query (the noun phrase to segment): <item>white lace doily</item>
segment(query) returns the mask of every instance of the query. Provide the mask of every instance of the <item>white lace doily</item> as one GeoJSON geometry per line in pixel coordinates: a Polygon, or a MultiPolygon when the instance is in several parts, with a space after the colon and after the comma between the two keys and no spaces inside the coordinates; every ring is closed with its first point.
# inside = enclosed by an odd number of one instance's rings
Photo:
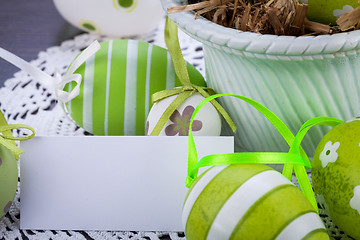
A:
{"type": "MultiPolygon", "coordinates": [[[[0,90],[0,108],[10,124],[18,124],[23,123],[32,126],[35,130],[37,135],[65,135],[69,136],[76,135],[87,135],[88,133],[78,126],[66,116],[59,104],[55,101],[55,96],[25,72],[20,71],[14,74],[14,78],[8,79],[0,90]]],[[[11,240],[20,239],[121,239],[146,240],[185,239],[184,233],[170,232],[124,232],[102,231],[60,231],[20,230],[20,187],[18,189],[14,202],[8,214],[0,220],[0,239],[7,239],[11,240]]],[[[37,59],[31,62],[35,66],[51,75],[58,71],[63,74],[70,63],[80,51],[86,47],[96,39],[100,41],[107,40],[106,38],[88,34],[83,34],[64,42],[59,46],[50,47],[43,52],[40,52],[37,59]]],[[[191,63],[205,76],[205,72],[202,48],[201,44],[179,31],[179,38],[184,58],[191,63]]],[[[163,20],[157,29],[144,36],[137,38],[160,46],[165,47],[163,31],[165,22],[163,20]]],[[[325,213],[323,209],[320,209],[320,213],[328,229],[329,234],[335,239],[350,239],[345,234],[336,228],[332,223],[330,219],[325,213]]],[[[19,131],[13,134],[22,135],[26,133],[19,131]]]]}

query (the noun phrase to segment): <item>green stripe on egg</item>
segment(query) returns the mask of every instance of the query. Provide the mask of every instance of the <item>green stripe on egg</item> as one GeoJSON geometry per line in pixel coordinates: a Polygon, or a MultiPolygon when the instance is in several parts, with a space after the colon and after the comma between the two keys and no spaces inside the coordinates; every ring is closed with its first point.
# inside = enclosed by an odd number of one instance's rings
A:
{"type": "Polygon", "coordinates": [[[267,166],[258,164],[238,164],[240,165],[220,166],[212,167],[201,175],[193,184],[188,193],[183,208],[183,222],[185,226],[185,232],[187,239],[192,240],[214,239],[218,240],[227,239],[275,239],[279,240],[286,239],[317,239],[328,239],[324,225],[312,206],[299,189],[278,172],[267,166]]]}
{"type": "MultiPolygon", "coordinates": [[[[123,135],[124,127],[120,127],[124,125],[124,105],[117,104],[118,101],[123,102],[125,101],[125,91],[127,86],[125,85],[126,81],[127,69],[127,62],[126,55],[122,54],[113,54],[111,61],[111,70],[110,79],[118,79],[121,81],[111,81],[111,85],[109,86],[110,94],[108,99],[108,103],[109,107],[107,113],[112,111],[113,117],[108,119],[108,128],[104,135],[108,135],[107,132],[119,132],[119,135],[123,135]]],[[[112,44],[112,51],[121,53],[122,52],[127,53],[127,45],[114,41],[112,44]]],[[[105,116],[105,120],[104,124],[106,124],[106,114],[105,116]]]]}
{"type": "Polygon", "coordinates": [[[303,239],[304,240],[325,240],[329,239],[328,233],[327,233],[326,229],[319,229],[315,230],[307,234],[303,239]]]}
{"type": "Polygon", "coordinates": [[[288,222],[285,228],[280,233],[276,238],[276,240],[289,240],[287,239],[300,240],[309,239],[314,240],[325,239],[329,239],[329,237],[322,221],[318,214],[315,212],[311,211],[306,213],[300,214],[295,218],[288,222]]]}
{"type": "MultiPolygon", "coordinates": [[[[95,57],[94,77],[93,92],[95,89],[98,93],[98,97],[95,99],[93,95],[92,101],[93,107],[92,111],[92,115],[93,123],[100,122],[104,123],[106,103],[106,91],[108,82],[107,81],[107,77],[109,73],[108,65],[111,66],[111,63],[108,63],[109,58],[112,56],[109,52],[109,43],[112,43],[112,41],[108,42],[105,42],[101,47],[103,51],[98,51],[95,57]]],[[[93,124],[93,131],[98,133],[96,135],[105,135],[104,124],[93,124]]]]}
{"type": "Polygon", "coordinates": [[[144,134],[144,129],[143,131],[145,121],[147,116],[144,101],[145,103],[146,91],[146,85],[140,83],[146,82],[147,74],[146,75],[147,72],[142,70],[147,68],[147,54],[142,54],[148,52],[149,46],[150,45],[145,42],[138,42],[138,47],[139,47],[138,51],[137,62],[137,82],[139,82],[139,84],[137,84],[137,94],[136,92],[137,99],[137,103],[136,108],[137,112],[136,125],[136,135],[140,135],[144,134]]]}
{"type": "MultiPolygon", "coordinates": [[[[189,204],[192,206],[194,202],[197,198],[198,196],[201,192],[206,186],[214,177],[216,175],[229,165],[223,165],[221,166],[213,167],[209,168],[198,177],[196,179],[189,189],[185,198],[183,209],[185,205],[185,204],[189,204]],[[190,192],[193,200],[189,201],[187,201],[188,198],[190,194],[190,192]],[[193,191],[193,189],[196,185],[196,191],[193,191]],[[201,181],[200,182],[200,183],[197,182],[201,181]]],[[[189,208],[187,212],[183,211],[183,222],[185,225],[188,216],[190,212],[191,208],[189,208]]]]}
{"type": "MultiPolygon", "coordinates": [[[[86,130],[96,135],[144,135],[145,121],[148,113],[152,105],[151,96],[156,92],[181,85],[175,73],[169,53],[166,49],[142,41],[125,40],[115,40],[100,43],[101,49],[74,72],[83,75],[83,80],[80,86],[80,94],[72,100],[66,104],[66,108],[75,122],[86,130]]],[[[202,75],[190,64],[187,64],[190,78],[193,84],[200,86],[205,86],[205,82],[202,75]]],[[[71,83],[66,88],[69,92],[73,87],[71,83]]]]}
{"type": "MultiPolygon", "coordinates": [[[[195,187],[192,190],[187,200],[188,200],[192,194],[199,195],[192,207],[185,203],[183,212],[188,208],[192,208],[186,222],[186,229],[189,227],[197,229],[197,231],[191,231],[195,235],[186,235],[190,239],[204,239],[208,232],[211,224],[226,200],[236,191],[236,189],[253,176],[263,171],[268,170],[269,167],[264,166],[263,168],[256,168],[252,165],[245,164],[243,165],[231,165],[225,168],[212,179],[201,192],[201,195],[199,192],[200,190],[195,187]],[[203,206],[208,206],[209,202],[211,202],[211,208],[206,209],[208,214],[204,215],[203,206]],[[238,172],[240,175],[228,174],[233,171],[238,172]],[[217,195],[213,193],[217,191],[217,195]]],[[[211,171],[217,171],[215,170],[220,167],[214,167],[211,171]]],[[[200,183],[201,179],[197,182],[200,183]]],[[[185,232],[190,232],[186,230],[185,230],[185,232]]]]}
{"type": "Polygon", "coordinates": [[[260,239],[263,236],[269,236],[270,239],[275,239],[290,222],[303,215],[309,212],[314,212],[314,210],[310,203],[294,185],[286,184],[288,185],[281,185],[269,191],[251,207],[247,213],[236,226],[232,234],[232,238],[248,237],[253,236],[260,239]],[[267,212],[271,214],[263,214],[267,212]],[[277,218],[273,218],[275,214],[277,218]]]}
{"type": "MultiPolygon", "coordinates": [[[[163,49],[155,47],[152,48],[151,58],[152,60],[157,56],[159,57],[158,64],[151,64],[150,77],[150,92],[157,92],[166,89],[166,81],[158,81],[159,78],[164,79],[166,79],[167,75],[167,51],[163,51],[163,49]]],[[[148,97],[150,97],[149,101],[151,102],[151,96],[148,97]]]]}

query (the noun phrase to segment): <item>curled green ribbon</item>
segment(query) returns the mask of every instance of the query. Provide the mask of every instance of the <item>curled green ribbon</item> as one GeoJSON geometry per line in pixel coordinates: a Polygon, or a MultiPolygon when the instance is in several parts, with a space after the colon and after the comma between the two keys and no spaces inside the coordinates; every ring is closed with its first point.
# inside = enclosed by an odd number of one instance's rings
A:
{"type": "Polygon", "coordinates": [[[4,116],[0,110],[0,145],[2,145],[11,151],[12,151],[16,159],[19,159],[19,155],[24,152],[24,151],[17,147],[15,140],[27,140],[32,138],[35,134],[35,130],[31,127],[27,125],[23,124],[8,124],[4,116]],[[16,129],[22,129],[20,128],[29,130],[33,133],[29,136],[19,137],[14,137],[12,134],[11,130],[16,129]]]}
{"type": "MultiPolygon", "coordinates": [[[[158,121],[150,135],[155,136],[159,135],[162,129],[170,117],[177,108],[194,92],[198,92],[205,98],[211,95],[215,94],[214,90],[210,88],[203,87],[197,86],[191,83],[184,59],[181,50],[179,43],[178,36],[178,30],[176,25],[167,17],[165,28],[165,41],[172,59],[175,71],[182,85],[182,87],[171,89],[164,90],[156,93],[152,95],[152,102],[154,103],[163,99],[175,95],[179,94],[174,100],[168,107],[158,121]]],[[[236,127],[230,117],[220,104],[216,100],[210,101],[217,110],[224,118],[235,133],[236,127]]]]}
{"type": "Polygon", "coordinates": [[[300,188],[303,193],[310,202],[316,211],[318,212],[317,204],[313,190],[310,181],[306,172],[306,169],[311,169],[311,164],[306,154],[300,145],[305,135],[312,126],[321,125],[336,126],[344,121],[335,118],[327,117],[319,117],[311,119],[304,123],[295,137],[288,128],[277,116],[264,106],[257,102],[249,98],[232,94],[216,94],[204,99],[197,107],[194,111],[190,121],[188,141],[188,172],[185,184],[189,188],[196,179],[198,174],[198,170],[200,167],[209,166],[235,164],[246,164],[250,163],[263,164],[284,164],[283,175],[291,181],[292,173],[295,169],[295,175],[298,180],[300,188]],[[198,161],[198,157],[192,131],[192,124],[196,114],[206,103],[220,96],[230,96],[238,98],[250,104],[265,116],[280,133],[283,137],[290,147],[289,152],[249,152],[209,155],[204,157],[198,161]]]}

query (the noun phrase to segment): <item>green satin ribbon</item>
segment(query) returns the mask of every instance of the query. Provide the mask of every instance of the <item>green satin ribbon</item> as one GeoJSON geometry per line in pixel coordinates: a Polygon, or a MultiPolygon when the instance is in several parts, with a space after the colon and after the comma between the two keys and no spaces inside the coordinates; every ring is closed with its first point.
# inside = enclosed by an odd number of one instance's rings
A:
{"type": "Polygon", "coordinates": [[[2,145],[11,151],[12,151],[16,159],[19,159],[19,155],[24,152],[24,151],[17,147],[15,140],[27,140],[32,138],[35,134],[35,130],[31,127],[27,125],[23,124],[8,124],[4,116],[0,110],[0,145],[2,145]],[[31,131],[33,133],[29,136],[21,137],[15,137],[11,134],[13,133],[10,131],[14,129],[27,129],[31,131]]]}
{"type": "MultiPolygon", "coordinates": [[[[197,86],[191,83],[184,59],[181,50],[179,43],[178,36],[178,30],[176,25],[167,17],[165,28],[165,41],[172,59],[175,71],[182,85],[182,87],[171,89],[167,89],[156,93],[152,95],[152,102],[154,103],[163,99],[175,95],[179,94],[174,100],[168,107],[160,118],[150,135],[155,136],[159,135],[164,126],[170,117],[173,113],[192,93],[197,92],[201,94],[205,98],[211,95],[215,94],[214,90],[210,88],[203,87],[197,86]]],[[[236,131],[236,127],[230,117],[220,104],[216,100],[210,101],[217,110],[224,118],[227,122],[231,128],[234,133],[236,131]]]]}
{"type": "MultiPolygon", "coordinates": [[[[299,154],[300,146],[301,143],[306,134],[310,129],[312,127],[318,125],[324,125],[333,127],[339,124],[344,122],[345,121],[336,118],[328,117],[315,117],[305,122],[299,130],[295,137],[293,144],[290,147],[289,153],[299,154]]],[[[293,171],[293,165],[289,164],[288,164],[284,166],[283,171],[283,175],[290,179],[293,171]]]]}
{"type": "Polygon", "coordinates": [[[316,211],[318,212],[317,204],[313,190],[310,181],[306,172],[306,169],[311,169],[311,164],[300,144],[307,132],[312,126],[321,125],[336,126],[344,121],[335,118],[327,117],[319,117],[311,119],[304,123],[295,137],[288,128],[277,116],[264,106],[257,102],[249,98],[232,94],[216,94],[204,99],[195,109],[190,121],[188,144],[188,174],[185,183],[187,187],[190,187],[196,179],[198,174],[198,170],[200,167],[220,165],[237,164],[247,164],[251,163],[262,164],[284,164],[283,175],[291,181],[292,173],[295,169],[295,174],[298,180],[301,189],[303,193],[310,202],[316,211]],[[195,144],[192,132],[192,124],[196,114],[206,103],[221,96],[229,96],[238,98],[250,104],[265,116],[280,133],[283,137],[290,147],[289,152],[248,152],[210,155],[203,157],[199,162],[195,144]]]}

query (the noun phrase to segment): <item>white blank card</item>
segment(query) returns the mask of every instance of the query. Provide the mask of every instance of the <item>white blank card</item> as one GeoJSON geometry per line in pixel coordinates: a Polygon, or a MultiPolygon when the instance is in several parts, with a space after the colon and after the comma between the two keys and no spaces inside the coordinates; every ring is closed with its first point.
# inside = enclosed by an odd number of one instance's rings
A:
{"type": "MultiPolygon", "coordinates": [[[[20,229],[84,230],[156,231],[183,231],[181,220],[182,205],[187,192],[184,184],[187,171],[187,137],[162,137],[120,136],[64,137],[37,137],[21,143],[21,148],[26,151],[21,156],[21,208],[20,229]]],[[[195,137],[195,141],[200,157],[211,154],[233,152],[234,146],[233,137],[195,137]]]]}

